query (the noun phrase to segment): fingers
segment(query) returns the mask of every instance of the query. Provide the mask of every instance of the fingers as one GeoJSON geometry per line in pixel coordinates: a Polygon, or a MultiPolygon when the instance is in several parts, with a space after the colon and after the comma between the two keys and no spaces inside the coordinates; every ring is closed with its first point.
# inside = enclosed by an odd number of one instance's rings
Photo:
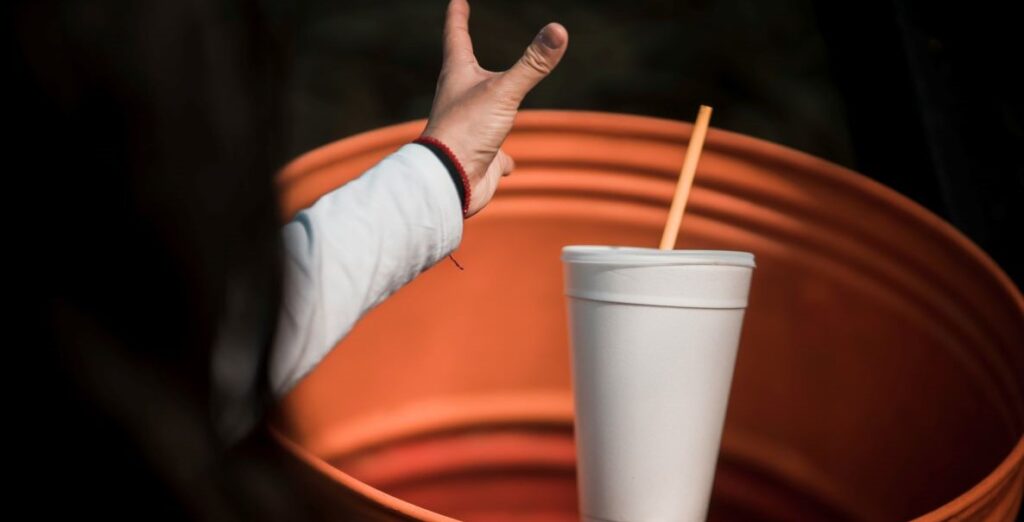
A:
{"type": "Polygon", "coordinates": [[[475,61],[472,44],[468,29],[468,24],[470,9],[467,0],[451,0],[448,5],[444,30],[444,60],[446,64],[453,61],[471,63],[475,61]]]}
{"type": "Polygon", "coordinates": [[[568,42],[568,34],[565,28],[557,23],[551,23],[544,27],[527,48],[524,54],[513,67],[504,73],[502,80],[513,95],[519,100],[525,97],[527,93],[554,69],[564,55],[568,42]]]}
{"type": "Polygon", "coordinates": [[[500,171],[502,176],[508,176],[515,168],[515,160],[501,149],[497,152],[495,159],[498,163],[500,171]]]}

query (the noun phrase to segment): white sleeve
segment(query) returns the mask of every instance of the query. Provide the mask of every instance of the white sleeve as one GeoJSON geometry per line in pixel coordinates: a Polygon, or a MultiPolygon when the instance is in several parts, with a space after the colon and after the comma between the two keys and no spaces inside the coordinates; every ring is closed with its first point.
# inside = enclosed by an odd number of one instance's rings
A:
{"type": "Polygon", "coordinates": [[[285,226],[284,293],[277,334],[270,360],[270,383],[276,396],[281,397],[317,365],[366,312],[455,249],[461,240],[463,221],[460,201],[452,180],[444,165],[429,149],[417,144],[407,144],[358,178],[324,196],[285,226]]]}

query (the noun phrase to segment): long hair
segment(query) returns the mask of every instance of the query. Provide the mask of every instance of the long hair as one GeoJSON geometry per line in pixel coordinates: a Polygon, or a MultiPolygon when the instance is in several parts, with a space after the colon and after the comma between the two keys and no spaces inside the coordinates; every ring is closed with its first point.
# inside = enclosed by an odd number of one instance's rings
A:
{"type": "Polygon", "coordinates": [[[26,489],[47,492],[56,502],[34,506],[34,511],[93,513],[115,518],[283,519],[297,516],[271,466],[233,458],[215,420],[222,413],[213,371],[233,371],[229,398],[257,418],[267,402],[265,367],[280,298],[279,223],[273,177],[282,162],[282,82],[287,68],[286,24],[271,25],[255,1],[27,1],[9,5],[8,54],[13,74],[10,164],[26,187],[15,191],[27,206],[17,223],[26,237],[16,239],[19,253],[27,252],[25,278],[31,281],[31,340],[11,366],[26,374],[21,387],[32,396],[19,404],[16,424],[26,456],[18,478],[26,489]],[[213,346],[228,346],[237,359],[212,367],[213,346]]]}

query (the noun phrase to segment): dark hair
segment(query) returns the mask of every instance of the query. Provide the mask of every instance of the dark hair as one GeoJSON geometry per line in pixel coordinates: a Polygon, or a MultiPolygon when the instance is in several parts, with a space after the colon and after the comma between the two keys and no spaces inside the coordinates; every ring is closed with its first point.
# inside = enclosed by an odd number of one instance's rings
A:
{"type": "Polygon", "coordinates": [[[280,42],[287,24],[270,25],[257,3],[225,1],[27,1],[9,5],[8,49],[13,75],[12,164],[26,187],[13,192],[30,205],[19,224],[29,232],[17,251],[29,251],[33,340],[10,369],[27,374],[15,429],[23,433],[24,468],[17,481],[54,499],[34,506],[33,512],[63,511],[150,520],[156,518],[266,519],[301,518],[269,460],[234,457],[212,422],[218,406],[211,401],[211,349],[226,332],[261,364],[245,378],[251,410],[261,411],[266,402],[265,363],[275,324],[280,291],[278,214],[273,178],[282,161],[282,82],[286,53],[280,42]]]}

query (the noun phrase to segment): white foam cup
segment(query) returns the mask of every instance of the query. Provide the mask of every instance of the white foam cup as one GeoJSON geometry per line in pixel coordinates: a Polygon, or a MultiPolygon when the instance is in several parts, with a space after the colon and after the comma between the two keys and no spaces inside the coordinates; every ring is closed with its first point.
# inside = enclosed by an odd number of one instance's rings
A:
{"type": "Polygon", "coordinates": [[[754,255],[745,252],[686,250],[663,251],[655,249],[599,246],[566,246],[562,254],[570,318],[580,512],[583,520],[599,522],[700,521],[706,517],[737,350],[754,264],[754,255]]]}

